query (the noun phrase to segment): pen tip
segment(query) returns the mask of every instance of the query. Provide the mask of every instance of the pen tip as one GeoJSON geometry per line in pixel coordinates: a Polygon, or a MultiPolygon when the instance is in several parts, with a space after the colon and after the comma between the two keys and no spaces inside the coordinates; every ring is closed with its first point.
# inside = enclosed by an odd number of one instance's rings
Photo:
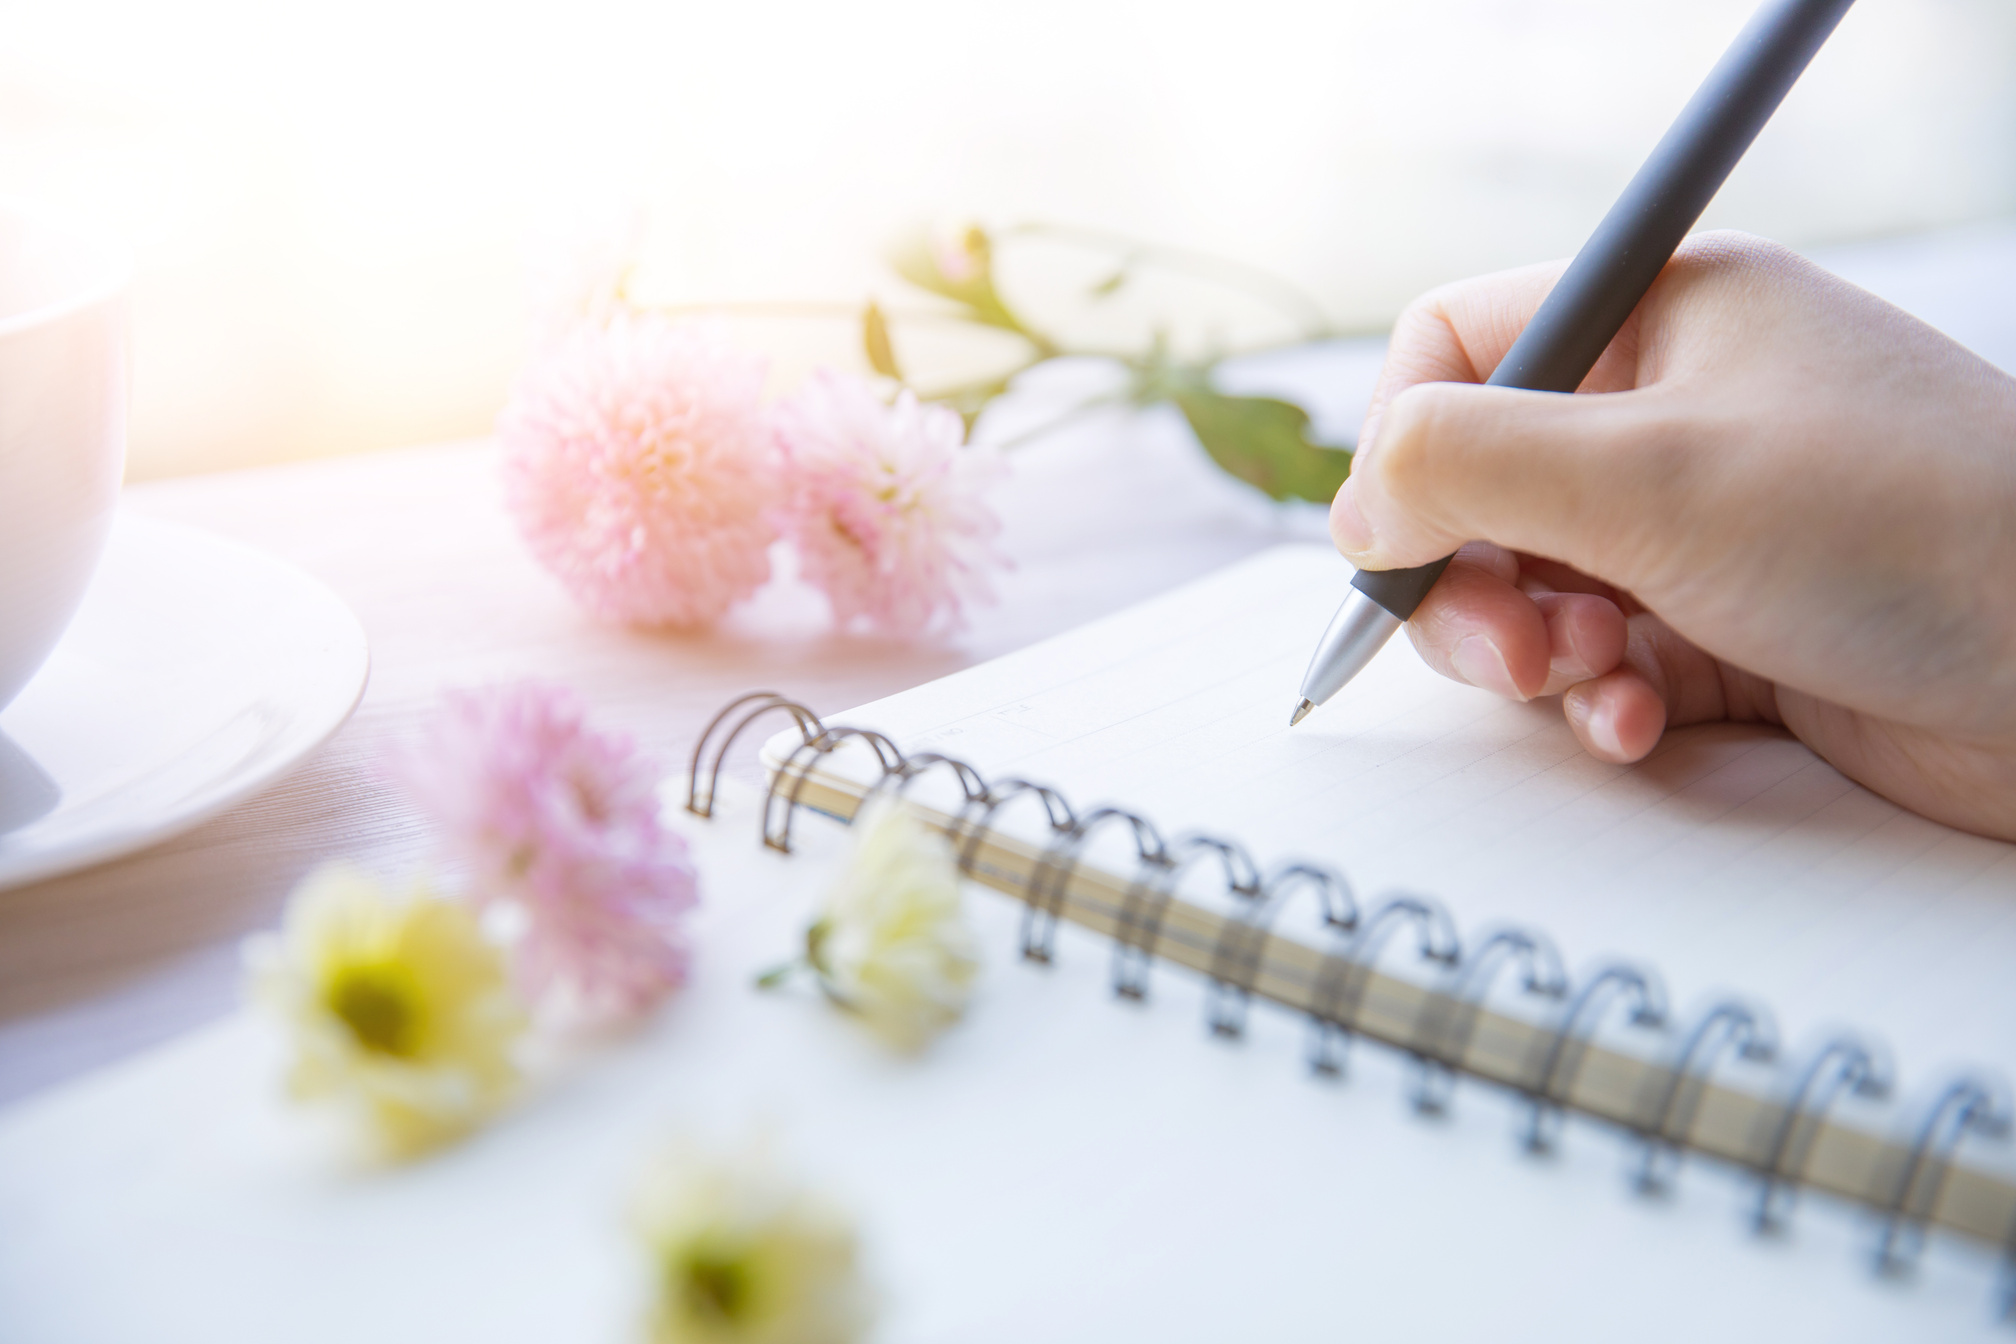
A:
{"type": "Polygon", "coordinates": [[[1299,700],[1291,716],[1290,723],[1291,728],[1301,722],[1315,707],[1314,702],[1304,698],[1299,700]]]}

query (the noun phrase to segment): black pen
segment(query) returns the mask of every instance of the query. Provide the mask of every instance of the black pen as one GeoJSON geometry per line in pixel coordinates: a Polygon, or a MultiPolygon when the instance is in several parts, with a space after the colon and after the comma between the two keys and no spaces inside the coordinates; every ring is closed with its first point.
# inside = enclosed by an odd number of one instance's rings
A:
{"type": "MultiPolygon", "coordinates": [[[[1849,7],[1853,0],[1766,0],[1708,76],[1488,379],[1490,385],[1571,394],[1580,385],[1776,108],[1849,7]]],[[[1357,572],[1353,589],[1323,635],[1302,682],[1291,726],[1334,695],[1362,669],[1418,606],[1449,563],[1449,557],[1416,568],[1357,572]]]]}

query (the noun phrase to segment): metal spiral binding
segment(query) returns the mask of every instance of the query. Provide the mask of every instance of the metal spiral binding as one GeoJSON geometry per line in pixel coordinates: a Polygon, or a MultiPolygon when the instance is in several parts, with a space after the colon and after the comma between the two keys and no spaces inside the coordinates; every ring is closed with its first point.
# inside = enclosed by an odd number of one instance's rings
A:
{"type": "Polygon", "coordinates": [[[985,797],[987,792],[986,782],[976,769],[963,760],[933,752],[928,752],[904,758],[896,769],[885,773],[871,788],[863,804],[893,782],[897,796],[901,796],[913,781],[941,767],[950,770],[959,784],[963,797],[962,809],[985,797]]]}
{"type": "Polygon", "coordinates": [[[1937,1204],[1949,1169],[1951,1152],[1969,1131],[1994,1139],[2007,1138],[2011,1129],[2010,1102],[2002,1086],[1974,1077],[1962,1077],[1949,1084],[1927,1108],[1908,1153],[1895,1175],[1874,1260],[1877,1273],[1894,1276],[1907,1272],[1922,1248],[1926,1221],[1937,1204]]]}
{"type": "Polygon", "coordinates": [[[1054,959],[1055,928],[1061,919],[1069,884],[1083,851],[1094,832],[1109,821],[1125,821],[1130,826],[1137,850],[1137,884],[1146,879],[1142,870],[1166,860],[1166,845],[1153,824],[1135,813],[1109,805],[1091,811],[1053,839],[1031,871],[1024,888],[1025,905],[1021,953],[1025,959],[1049,965],[1054,959]]]}
{"type": "MultiPolygon", "coordinates": [[[[1137,910],[1145,902],[1155,908],[1153,942],[1159,942],[1160,912],[1170,898],[1176,861],[1166,843],[1159,851],[1139,858],[1133,876],[1123,894],[1116,920],[1113,986],[1116,997],[1130,998],[1138,1001],[1145,998],[1145,973],[1142,982],[1130,983],[1126,977],[1126,953],[1138,921],[1137,910]]],[[[1054,931],[1062,905],[1061,897],[1049,923],[1049,929],[1054,931]]]]}
{"type": "Polygon", "coordinates": [[[905,758],[900,749],[885,736],[872,730],[833,726],[825,728],[817,738],[795,747],[779,768],[765,796],[763,814],[763,838],[766,845],[781,852],[790,853],[791,828],[802,799],[802,793],[819,758],[832,752],[849,740],[865,741],[874,752],[883,773],[876,787],[904,766],[905,758]],[[781,822],[773,822],[773,812],[779,800],[779,784],[790,779],[790,789],[784,800],[781,822]]]}
{"type": "Polygon", "coordinates": [[[1761,1064],[1774,1061],[1777,1048],[1776,1030],[1765,1010],[1733,999],[1716,1003],[1699,1015],[1665,1068],[1655,1078],[1649,1090],[1643,1154],[1634,1184],[1639,1192],[1653,1197],[1667,1192],[1680,1163],[1717,1056],[1733,1048],[1738,1057],[1761,1064]]]}
{"type": "MultiPolygon", "coordinates": [[[[1059,790],[1016,777],[991,784],[969,763],[933,752],[909,757],[880,732],[826,724],[806,706],[775,692],[755,692],[732,701],[709,722],[693,752],[686,807],[710,818],[727,751],[757,719],[777,711],[791,716],[802,738],[772,775],[761,812],[764,842],[789,853],[792,822],[816,762],[852,739],[867,743],[882,771],[861,802],[892,786],[899,795],[916,779],[938,768],[953,773],[964,797],[948,828],[960,869],[971,875],[998,813],[1025,796],[1041,802],[1050,837],[1023,884],[1022,954],[1048,964],[1073,875],[1095,831],[1124,821],[1133,837],[1138,872],[1122,901],[1115,938],[1114,990],[1123,997],[1143,998],[1167,908],[1188,865],[1216,853],[1235,904],[1212,951],[1207,1026],[1216,1036],[1240,1038],[1276,920],[1295,894],[1307,886],[1320,898],[1321,927],[1348,941],[1321,961],[1312,991],[1310,1068],[1317,1075],[1338,1076],[1381,953],[1405,926],[1416,928],[1418,957],[1447,968],[1440,988],[1425,1001],[1408,1047],[1422,1069],[1413,1104],[1422,1114],[1441,1114],[1466,1061],[1490,991],[1508,966],[1520,969],[1522,992],[1567,1003],[1529,1058],[1527,1148],[1549,1151],[1604,1010],[1620,996],[1629,998],[1633,1025],[1665,1026],[1663,992],[1651,973],[1616,962],[1601,967],[1570,997],[1558,954],[1540,934],[1508,927],[1489,933],[1465,960],[1453,924],[1440,905],[1416,896],[1395,896],[1363,917],[1346,879],[1318,865],[1291,862],[1262,881],[1248,853],[1232,842],[1197,833],[1166,843],[1150,820],[1110,805],[1079,816],[1059,790]]],[[[1782,1229],[1827,1114],[1844,1094],[1883,1099],[1892,1087],[1888,1062],[1863,1040],[1843,1033],[1823,1040],[1790,1075],[1783,1101],[1768,1109],[1752,1145],[1761,1184],[1752,1223],[1761,1234],[1782,1229]]],[[[1909,1267],[1939,1206],[1955,1148],[1968,1134],[2005,1138],[2016,1125],[2007,1093],[1996,1083],[1966,1076],[1944,1088],[1927,1107],[1890,1175],[1875,1265],[1891,1275],[1909,1267]]],[[[1762,1009],[1725,999],[1698,1016],[1646,1088],[1638,1131],[1644,1146],[1636,1183],[1647,1194],[1666,1190],[1685,1150],[1716,1062],[1728,1053],[1761,1063],[1775,1058],[1775,1035],[1762,1009]]],[[[2016,1220],[2005,1240],[2003,1315],[2016,1320],[2016,1220]]]]}
{"type": "Polygon", "coordinates": [[[1405,922],[1417,926],[1419,957],[1452,968],[1460,963],[1460,946],[1451,920],[1439,904],[1417,896],[1401,895],[1380,906],[1365,921],[1342,954],[1326,958],[1312,997],[1312,1036],[1309,1064],[1313,1074],[1332,1079],[1342,1075],[1346,1047],[1354,1031],[1363,999],[1383,947],[1405,922]]]}
{"type": "Polygon", "coordinates": [[[1149,972],[1161,934],[1164,916],[1184,873],[1197,861],[1215,854],[1221,863],[1227,893],[1242,902],[1257,898],[1261,887],[1257,867],[1242,845],[1198,832],[1179,837],[1168,846],[1158,863],[1130,888],[1122,904],[1115,938],[1113,983],[1115,995],[1140,1002],[1146,999],[1149,972]]]}
{"type": "Polygon", "coordinates": [[[1211,990],[1207,1008],[1207,1024],[1213,1035],[1236,1040],[1243,1035],[1246,1013],[1262,966],[1273,922],[1298,888],[1313,887],[1320,900],[1321,928],[1342,936],[1356,931],[1360,914],[1350,888],[1341,876],[1313,864],[1289,863],[1280,868],[1225,922],[1211,960],[1211,990]],[[1333,908],[1333,896],[1342,909],[1333,908]]]}
{"type": "Polygon", "coordinates": [[[1854,1035],[1839,1035],[1827,1040],[1813,1050],[1796,1076],[1762,1145],[1761,1188],[1751,1223],[1758,1234],[1775,1234],[1783,1231],[1809,1151],[1829,1110],[1845,1091],[1874,1100],[1887,1097],[1891,1088],[1889,1065],[1868,1045],[1854,1035]]]}
{"type": "Polygon", "coordinates": [[[1420,1072],[1412,1102],[1415,1110],[1424,1115],[1445,1115],[1457,1076],[1467,1058],[1490,988],[1502,970],[1514,964],[1523,968],[1522,989],[1526,993],[1557,1002],[1566,995],[1567,979],[1559,954],[1542,934],[1516,928],[1502,928],[1489,933],[1460,966],[1453,969],[1441,991],[1426,1000],[1414,1033],[1420,1072]]]}
{"type": "Polygon", "coordinates": [[[1537,1067],[1530,1070],[1535,1080],[1528,1092],[1532,1104],[1524,1145],[1529,1153],[1544,1154],[1552,1150],[1554,1138],[1603,1008],[1620,993],[1632,998],[1631,1024],[1652,1029],[1665,1025],[1664,993],[1653,974],[1621,962],[1603,966],[1576,992],[1537,1054],[1537,1067]]]}
{"type": "Polygon", "coordinates": [[[729,703],[708,724],[695,746],[690,765],[688,795],[685,806],[688,811],[704,818],[711,818],[720,773],[727,754],[740,734],[755,721],[773,710],[784,710],[793,716],[807,745],[826,731],[818,716],[804,706],[778,693],[765,691],[746,694],[729,703]],[[710,740],[722,724],[739,708],[755,704],[728,733],[715,754],[704,797],[700,791],[701,768],[710,740]]]}
{"type": "Polygon", "coordinates": [[[980,798],[971,798],[954,818],[951,834],[957,848],[960,871],[971,875],[974,870],[980,845],[991,827],[993,818],[999,810],[1020,796],[1033,795],[1042,802],[1053,838],[1076,826],[1076,817],[1068,802],[1055,789],[1016,777],[988,787],[980,798]]]}

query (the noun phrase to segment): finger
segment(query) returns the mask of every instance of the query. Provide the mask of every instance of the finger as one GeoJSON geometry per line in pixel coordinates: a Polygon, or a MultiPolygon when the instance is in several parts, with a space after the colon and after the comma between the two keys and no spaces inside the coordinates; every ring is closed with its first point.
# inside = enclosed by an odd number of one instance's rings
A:
{"type": "Polygon", "coordinates": [[[1643,614],[1629,617],[1621,662],[1609,673],[1569,688],[1563,696],[1564,715],[1586,749],[1601,759],[1622,763],[1643,759],[1667,728],[1712,721],[1782,723],[1773,683],[1720,662],[1651,615],[1643,614]]]}
{"type": "Polygon", "coordinates": [[[1481,568],[1505,582],[1517,586],[1522,582],[1522,560],[1516,553],[1486,541],[1472,541],[1461,547],[1452,559],[1481,568]]]}
{"type": "MultiPolygon", "coordinates": [[[[1406,388],[1425,382],[1482,382],[1489,378],[1566,268],[1566,261],[1552,261],[1460,281],[1437,288],[1410,303],[1397,320],[1358,441],[1359,453],[1368,452],[1376,439],[1383,409],[1406,388]]],[[[1636,359],[1637,324],[1628,323],[1582,386],[1591,391],[1621,390],[1634,384],[1636,359]]]]}
{"type": "Polygon", "coordinates": [[[1683,507],[1691,456],[1679,448],[1680,434],[1664,399],[1646,392],[1583,397],[1436,382],[1409,388],[1388,407],[1379,448],[1368,460],[1359,459],[1332,507],[1331,530],[1339,549],[1360,568],[1382,569],[1425,564],[1476,538],[1557,561],[1632,589],[1642,549],[1671,541],[1659,525],[1683,507]]]}
{"type": "Polygon", "coordinates": [[[1553,592],[1586,593],[1605,597],[1629,612],[1629,597],[1613,586],[1583,573],[1570,566],[1538,556],[1518,555],[1520,573],[1518,581],[1523,589],[1531,593],[1553,592]]]}
{"type": "Polygon", "coordinates": [[[1551,644],[1548,626],[1533,598],[1515,587],[1516,565],[1508,554],[1493,548],[1466,547],[1457,557],[1408,623],[1409,636],[1427,664],[1443,675],[1515,700],[1525,700],[1541,693],[1549,677],[1551,644]]]}
{"type": "Polygon", "coordinates": [[[1577,593],[1546,593],[1532,596],[1545,624],[1549,645],[1548,679],[1539,694],[1558,695],[1575,685],[1609,674],[1622,661],[1627,641],[1626,615],[1612,602],[1600,596],[1577,593]]]}
{"type": "Polygon", "coordinates": [[[1644,758],[1658,742],[1667,724],[1667,707],[1662,697],[1635,669],[1627,666],[1569,689],[1563,698],[1564,716],[1585,750],[1599,759],[1624,765],[1644,758]]]}

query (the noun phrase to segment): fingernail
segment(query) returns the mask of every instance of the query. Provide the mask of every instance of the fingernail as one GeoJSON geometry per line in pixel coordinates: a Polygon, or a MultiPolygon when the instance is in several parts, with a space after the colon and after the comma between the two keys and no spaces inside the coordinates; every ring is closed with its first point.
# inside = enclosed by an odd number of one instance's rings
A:
{"type": "Polygon", "coordinates": [[[1329,523],[1332,538],[1339,550],[1348,557],[1361,555],[1370,549],[1374,540],[1371,528],[1355,501],[1355,480],[1347,478],[1333,501],[1329,523]]]}
{"type": "Polygon", "coordinates": [[[1586,730],[1592,742],[1609,755],[1614,760],[1622,760],[1626,754],[1623,748],[1615,709],[1607,704],[1598,704],[1591,711],[1586,730]]]}
{"type": "Polygon", "coordinates": [[[1514,682],[1502,653],[1493,641],[1483,635],[1472,635],[1461,639],[1450,655],[1452,666],[1461,678],[1473,686],[1516,700],[1525,700],[1514,682]]]}
{"type": "Polygon", "coordinates": [[[1621,760],[1624,756],[1614,708],[1598,700],[1593,691],[1584,685],[1570,689],[1564,700],[1564,708],[1591,747],[1615,760],[1621,760]]]}

